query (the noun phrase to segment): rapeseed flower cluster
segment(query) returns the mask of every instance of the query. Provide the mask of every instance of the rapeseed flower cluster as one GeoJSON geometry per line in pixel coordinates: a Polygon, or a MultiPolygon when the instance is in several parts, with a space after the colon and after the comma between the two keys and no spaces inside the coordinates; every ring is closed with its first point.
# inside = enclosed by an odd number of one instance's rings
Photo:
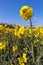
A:
{"type": "Polygon", "coordinates": [[[23,56],[19,58],[18,59],[20,65],[25,65],[25,64],[27,61],[26,53],[23,53],[23,56]]]}
{"type": "Polygon", "coordinates": [[[23,6],[20,10],[20,16],[25,20],[27,20],[33,16],[33,11],[31,7],[27,6],[23,6]]]}
{"type": "Polygon", "coordinates": [[[18,46],[13,46],[13,52],[17,51],[18,50],[18,46]]]}
{"type": "Polygon", "coordinates": [[[4,49],[5,51],[6,47],[7,43],[8,45],[8,41],[3,41],[1,42],[0,43],[0,50],[4,49]]]}
{"type": "MultiPolygon", "coordinates": [[[[39,56],[42,56],[43,55],[43,27],[37,26],[33,28],[25,27],[23,25],[22,26],[19,26],[19,25],[8,25],[8,24],[4,24],[4,25],[0,24],[0,58],[1,60],[0,60],[1,65],[2,65],[6,63],[6,65],[8,64],[8,65],[28,65],[31,64],[31,65],[35,63],[35,60],[37,60],[38,58],[40,59],[39,56]]],[[[39,64],[39,65],[41,65],[39,64]]],[[[38,61],[39,61],[39,60],[38,61]]],[[[36,61],[37,62],[37,61],[36,61]]]]}

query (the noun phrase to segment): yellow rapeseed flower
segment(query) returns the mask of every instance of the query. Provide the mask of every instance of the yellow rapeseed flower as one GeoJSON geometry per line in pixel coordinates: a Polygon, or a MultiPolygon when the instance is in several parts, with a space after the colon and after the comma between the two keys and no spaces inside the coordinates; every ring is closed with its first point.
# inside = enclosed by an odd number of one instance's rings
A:
{"type": "Polygon", "coordinates": [[[5,51],[6,45],[9,43],[7,41],[4,41],[0,42],[0,50],[4,49],[5,51]]]}
{"type": "Polygon", "coordinates": [[[26,53],[23,53],[24,64],[25,62],[26,64],[27,60],[26,53]]]}
{"type": "Polygon", "coordinates": [[[18,51],[18,46],[13,46],[13,51],[15,51],[13,52],[18,51]]]}
{"type": "Polygon", "coordinates": [[[27,52],[28,48],[23,48],[24,51],[27,52]]]}
{"type": "Polygon", "coordinates": [[[13,65],[15,64],[11,64],[9,65],[13,65]]]}
{"type": "Polygon", "coordinates": [[[33,11],[31,7],[27,6],[23,6],[20,10],[20,16],[25,20],[27,20],[33,16],[33,11]]]}
{"type": "Polygon", "coordinates": [[[43,45],[43,41],[41,41],[42,46],[43,45]]]}
{"type": "Polygon", "coordinates": [[[21,57],[19,58],[18,59],[20,65],[24,62],[24,59],[21,57]]]}
{"type": "Polygon", "coordinates": [[[23,63],[19,64],[22,65],[26,65],[23,63]]]}
{"type": "Polygon", "coordinates": [[[35,43],[34,47],[38,46],[36,45],[35,43]]]}
{"type": "Polygon", "coordinates": [[[2,26],[4,25],[0,25],[0,28],[4,27],[2,26]]]}
{"type": "Polygon", "coordinates": [[[26,58],[26,53],[23,53],[23,58],[26,58]]]}
{"type": "Polygon", "coordinates": [[[28,62],[27,61],[27,58],[24,58],[24,63],[28,62]]]}
{"type": "Polygon", "coordinates": [[[3,25],[6,27],[7,27],[7,24],[3,25]]]}
{"type": "Polygon", "coordinates": [[[17,31],[21,34],[23,34],[23,33],[25,29],[25,27],[24,26],[20,26],[19,30],[17,31]]]}
{"type": "Polygon", "coordinates": [[[43,34],[43,28],[40,28],[40,33],[43,34]]]}

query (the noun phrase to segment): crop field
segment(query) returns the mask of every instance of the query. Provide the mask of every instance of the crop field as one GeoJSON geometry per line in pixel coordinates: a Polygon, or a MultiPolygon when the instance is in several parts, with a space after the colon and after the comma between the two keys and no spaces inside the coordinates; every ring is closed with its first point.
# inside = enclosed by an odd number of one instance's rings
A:
{"type": "Polygon", "coordinates": [[[43,65],[43,27],[37,26],[33,28],[23,26],[15,25],[1,24],[0,25],[0,65],[43,65]]]}

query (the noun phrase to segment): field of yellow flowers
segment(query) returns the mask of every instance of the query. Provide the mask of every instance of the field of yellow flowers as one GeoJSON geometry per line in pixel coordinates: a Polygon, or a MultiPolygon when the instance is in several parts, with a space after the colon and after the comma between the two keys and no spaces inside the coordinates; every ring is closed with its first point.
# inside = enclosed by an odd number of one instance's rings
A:
{"type": "Polygon", "coordinates": [[[0,65],[43,65],[43,27],[37,26],[33,28],[26,27],[17,25],[12,25],[4,24],[0,24],[0,65]]]}

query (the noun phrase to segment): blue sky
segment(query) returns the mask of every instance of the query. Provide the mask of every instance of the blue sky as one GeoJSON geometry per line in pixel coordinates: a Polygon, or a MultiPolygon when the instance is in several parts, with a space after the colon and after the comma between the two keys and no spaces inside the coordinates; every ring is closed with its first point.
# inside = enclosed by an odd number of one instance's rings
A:
{"type": "Polygon", "coordinates": [[[43,26],[43,0],[0,0],[0,23],[4,23],[13,24],[23,25],[28,26],[29,24],[29,20],[26,21],[21,18],[23,17],[20,17],[19,12],[20,8],[25,5],[29,6],[33,8],[34,16],[32,18],[33,26],[34,26],[38,25],[43,26]]]}

